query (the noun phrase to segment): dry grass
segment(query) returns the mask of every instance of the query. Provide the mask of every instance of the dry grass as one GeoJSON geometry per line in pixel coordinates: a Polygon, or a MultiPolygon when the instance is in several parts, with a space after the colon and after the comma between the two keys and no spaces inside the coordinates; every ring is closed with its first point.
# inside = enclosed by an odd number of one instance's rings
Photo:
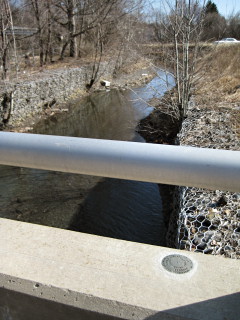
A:
{"type": "MultiPolygon", "coordinates": [[[[69,58],[67,57],[60,61],[58,57],[54,57],[53,62],[47,64],[42,67],[39,66],[39,57],[35,55],[34,60],[31,56],[27,65],[26,64],[23,57],[18,60],[18,72],[16,72],[16,67],[13,61],[12,64],[11,62],[8,74],[8,81],[19,80],[27,80],[25,79],[31,80],[35,78],[35,76],[40,77],[43,71],[48,71],[62,69],[80,67],[89,64],[93,61],[93,57],[85,58],[69,58]]],[[[1,79],[1,73],[0,76],[0,84],[4,83],[1,79]]]]}
{"type": "Polygon", "coordinates": [[[222,107],[226,108],[227,112],[232,114],[232,126],[240,133],[240,67],[240,45],[236,44],[234,45],[219,45],[212,48],[199,62],[198,66],[202,77],[197,81],[196,88],[196,100],[199,106],[217,109],[222,107]]]}
{"type": "MultiPolygon", "coordinates": [[[[53,57],[53,61],[46,64],[42,67],[39,66],[39,56],[30,57],[27,66],[23,57],[18,61],[18,73],[16,73],[16,68],[14,63],[11,64],[8,75],[8,81],[19,80],[32,80],[38,77],[42,77],[42,72],[50,72],[56,70],[66,69],[73,68],[78,68],[83,66],[92,65],[95,59],[93,55],[89,53],[89,55],[79,58],[79,57],[75,58],[65,57],[61,61],[58,56],[53,57]]],[[[137,70],[149,67],[145,58],[138,59],[134,59],[134,57],[129,57],[131,58],[124,62],[123,66],[119,72],[127,74],[131,74],[137,70]]],[[[102,62],[105,61],[110,61],[114,58],[109,51],[108,55],[104,55],[102,58],[102,62]]],[[[0,84],[5,82],[1,80],[1,73],[0,76],[0,84]]]]}
{"type": "Polygon", "coordinates": [[[225,97],[227,95],[235,94],[237,90],[236,86],[240,85],[240,45],[233,45],[231,46],[225,46],[213,47],[211,51],[203,57],[199,63],[199,67],[201,70],[202,77],[197,88],[200,92],[213,91],[221,93],[224,93],[225,97]]]}
{"type": "Polygon", "coordinates": [[[129,64],[121,68],[121,73],[126,74],[131,74],[138,70],[141,70],[145,68],[149,67],[149,65],[148,61],[145,60],[147,59],[139,58],[138,61],[135,62],[130,65],[129,64]]]}
{"type": "MultiPolygon", "coordinates": [[[[240,110],[237,109],[240,107],[240,44],[233,44],[227,45],[223,44],[217,45],[209,43],[200,43],[200,56],[196,70],[195,92],[194,92],[196,101],[199,107],[213,108],[216,111],[224,108],[227,112],[232,114],[232,126],[240,132],[240,110]]],[[[155,43],[143,45],[143,52],[148,55],[161,65],[164,66],[167,60],[167,66],[171,65],[171,59],[173,59],[173,44],[165,44],[155,43]]],[[[190,56],[194,48],[194,44],[190,44],[190,56]]]]}

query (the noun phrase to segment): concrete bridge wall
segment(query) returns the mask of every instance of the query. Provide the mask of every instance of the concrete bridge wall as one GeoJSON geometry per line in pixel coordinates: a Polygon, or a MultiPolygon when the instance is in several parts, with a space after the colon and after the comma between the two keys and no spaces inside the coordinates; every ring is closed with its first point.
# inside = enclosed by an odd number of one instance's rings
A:
{"type": "Polygon", "coordinates": [[[235,320],[239,319],[240,309],[240,298],[239,261],[164,248],[69,231],[4,219],[0,219],[0,230],[1,236],[0,249],[1,253],[0,266],[0,320],[85,319],[204,319],[214,320],[221,319],[235,320]],[[193,267],[188,273],[177,274],[167,271],[162,264],[162,260],[167,256],[173,254],[185,255],[192,261],[193,267]]]}

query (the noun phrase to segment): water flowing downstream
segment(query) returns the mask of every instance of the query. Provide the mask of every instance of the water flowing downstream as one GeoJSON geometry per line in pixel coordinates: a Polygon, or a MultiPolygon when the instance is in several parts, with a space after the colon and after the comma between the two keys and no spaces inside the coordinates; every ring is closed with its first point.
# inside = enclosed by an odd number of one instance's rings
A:
{"type": "MultiPolygon", "coordinates": [[[[161,201],[157,184],[114,179],[109,179],[89,176],[20,168],[0,166],[0,216],[7,218],[74,230],[127,240],[159,245],[164,245],[165,229],[163,221],[161,201]]],[[[164,83],[160,78],[154,78],[148,85],[136,89],[135,93],[129,90],[122,91],[116,90],[96,92],[85,98],[75,102],[69,107],[69,112],[54,115],[36,124],[33,131],[34,133],[117,140],[144,142],[143,138],[135,132],[138,121],[150,113],[152,109],[143,101],[162,94],[166,89],[159,90],[164,83]]]]}

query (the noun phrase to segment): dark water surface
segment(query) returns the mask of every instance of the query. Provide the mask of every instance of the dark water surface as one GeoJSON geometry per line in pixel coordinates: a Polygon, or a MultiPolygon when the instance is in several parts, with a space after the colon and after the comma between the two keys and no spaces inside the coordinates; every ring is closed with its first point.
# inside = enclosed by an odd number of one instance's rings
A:
{"type": "MultiPolygon", "coordinates": [[[[113,179],[109,179],[89,176],[14,167],[0,166],[0,216],[7,218],[35,223],[62,228],[69,228],[74,230],[133,241],[153,244],[164,245],[165,229],[163,221],[161,201],[157,185],[150,183],[113,179]]],[[[137,95],[131,91],[121,91],[115,90],[99,92],[78,101],[71,105],[69,112],[51,116],[35,125],[33,132],[43,134],[81,137],[117,140],[145,142],[135,131],[138,121],[151,112],[152,108],[148,107],[142,99],[149,99],[156,95],[161,95],[167,89],[155,90],[165,83],[160,78],[156,78],[146,86],[136,89],[137,95]]]]}

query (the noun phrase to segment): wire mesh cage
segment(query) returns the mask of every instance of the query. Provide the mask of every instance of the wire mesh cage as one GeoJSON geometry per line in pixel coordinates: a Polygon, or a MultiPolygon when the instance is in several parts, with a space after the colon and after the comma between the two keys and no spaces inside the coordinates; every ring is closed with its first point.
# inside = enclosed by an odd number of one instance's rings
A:
{"type": "Polygon", "coordinates": [[[178,223],[178,247],[182,249],[209,254],[221,255],[232,258],[240,258],[240,209],[239,205],[240,195],[235,193],[216,191],[211,191],[195,188],[185,188],[183,194],[181,208],[178,223]]]}
{"type": "MultiPolygon", "coordinates": [[[[218,190],[213,191],[197,188],[181,187],[179,192],[180,196],[179,213],[177,219],[177,226],[176,245],[178,248],[207,254],[222,255],[226,257],[240,259],[240,193],[225,192],[218,190]]],[[[180,145],[184,145],[208,148],[219,149],[240,150],[239,135],[239,128],[234,123],[234,111],[228,109],[220,108],[216,109],[196,108],[191,101],[188,113],[188,117],[183,123],[182,129],[178,137],[180,145]]]]}

